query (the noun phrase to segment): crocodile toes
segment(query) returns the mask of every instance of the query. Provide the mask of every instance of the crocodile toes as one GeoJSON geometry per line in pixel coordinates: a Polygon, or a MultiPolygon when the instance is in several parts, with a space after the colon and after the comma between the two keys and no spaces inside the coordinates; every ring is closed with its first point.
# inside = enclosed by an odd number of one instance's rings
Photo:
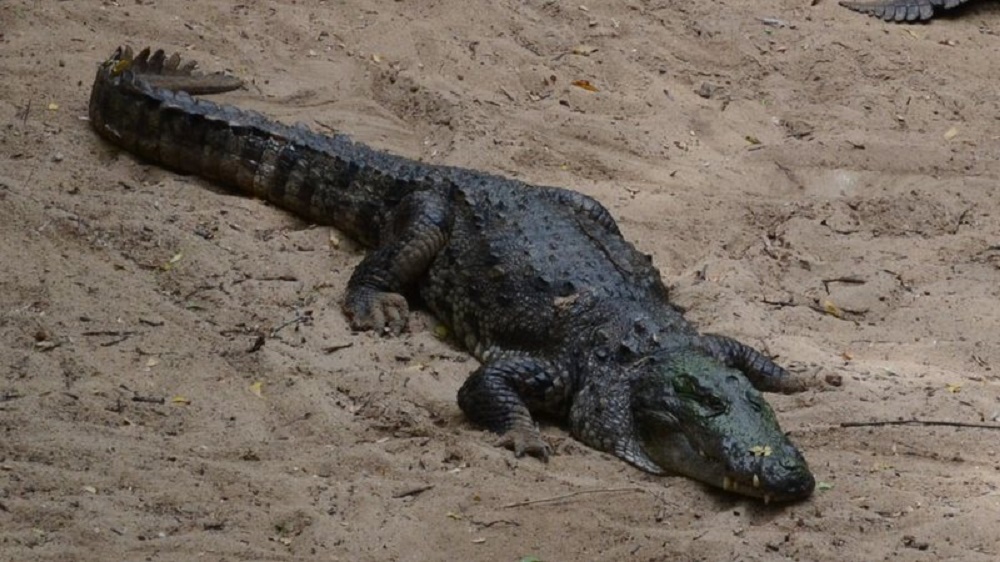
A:
{"type": "Polygon", "coordinates": [[[544,462],[548,462],[551,453],[551,449],[547,443],[542,439],[536,428],[513,428],[500,437],[497,444],[513,450],[516,457],[521,457],[528,455],[535,457],[544,462]]]}
{"type": "Polygon", "coordinates": [[[404,296],[396,293],[366,291],[349,296],[343,307],[344,311],[348,318],[352,329],[361,331],[366,330],[372,330],[382,333],[397,335],[405,329],[408,316],[408,305],[404,296]]]}

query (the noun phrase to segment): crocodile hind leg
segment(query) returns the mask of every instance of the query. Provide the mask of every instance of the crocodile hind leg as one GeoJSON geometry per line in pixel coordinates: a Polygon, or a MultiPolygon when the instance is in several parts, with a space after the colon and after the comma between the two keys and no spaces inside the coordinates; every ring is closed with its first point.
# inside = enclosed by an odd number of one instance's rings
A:
{"type": "Polygon", "coordinates": [[[794,376],[760,352],[753,348],[734,339],[725,336],[714,334],[705,334],[701,339],[706,350],[729,367],[737,369],[744,373],[754,387],[763,392],[772,392],[789,394],[803,391],[812,386],[805,380],[794,376]]]}
{"type": "Polygon", "coordinates": [[[555,413],[564,410],[570,391],[567,384],[569,376],[547,361],[526,357],[503,358],[482,366],[469,377],[458,392],[458,402],[461,409],[470,420],[502,436],[502,444],[513,449],[516,456],[531,455],[547,461],[551,450],[541,437],[530,411],[541,411],[555,413]]]}
{"type": "Polygon", "coordinates": [[[931,19],[935,14],[936,9],[950,9],[966,2],[966,0],[850,0],[841,0],[840,5],[854,11],[871,15],[882,19],[888,22],[910,22],[925,21],[931,19]]]}
{"type": "Polygon", "coordinates": [[[408,305],[402,292],[422,277],[437,254],[447,243],[451,217],[451,209],[448,199],[438,191],[422,191],[406,196],[390,215],[378,247],[367,255],[355,270],[349,282],[343,308],[354,330],[372,330],[397,334],[405,328],[408,315],[408,305]]]}

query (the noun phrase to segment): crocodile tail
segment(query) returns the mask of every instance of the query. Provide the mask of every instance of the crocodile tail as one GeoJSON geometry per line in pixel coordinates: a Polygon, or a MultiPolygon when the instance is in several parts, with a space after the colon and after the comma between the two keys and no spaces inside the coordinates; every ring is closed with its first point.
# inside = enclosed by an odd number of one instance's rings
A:
{"type": "Polygon", "coordinates": [[[198,73],[195,62],[182,62],[180,55],[145,49],[135,55],[130,47],[120,47],[99,67],[91,93],[89,112],[90,123],[102,137],[142,158],[181,172],[194,174],[267,200],[312,222],[333,225],[368,246],[376,244],[386,212],[412,191],[430,188],[447,181],[447,170],[376,151],[341,135],[329,136],[316,134],[303,125],[288,126],[269,119],[258,113],[194,98],[190,94],[221,93],[239,88],[244,82],[230,75],[198,73]]]}
{"type": "Polygon", "coordinates": [[[936,9],[950,9],[966,2],[966,0],[841,0],[840,5],[857,12],[864,13],[884,20],[888,22],[916,22],[930,20],[934,15],[936,9]]]}

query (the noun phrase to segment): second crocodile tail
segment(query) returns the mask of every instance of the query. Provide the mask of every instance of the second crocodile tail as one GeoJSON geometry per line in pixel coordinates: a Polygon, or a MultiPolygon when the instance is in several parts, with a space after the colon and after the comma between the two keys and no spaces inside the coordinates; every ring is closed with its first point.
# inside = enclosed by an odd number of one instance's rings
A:
{"type": "Polygon", "coordinates": [[[888,22],[917,22],[926,21],[934,17],[936,10],[946,10],[959,6],[968,0],[841,0],[840,5],[857,12],[868,14],[888,22]]]}

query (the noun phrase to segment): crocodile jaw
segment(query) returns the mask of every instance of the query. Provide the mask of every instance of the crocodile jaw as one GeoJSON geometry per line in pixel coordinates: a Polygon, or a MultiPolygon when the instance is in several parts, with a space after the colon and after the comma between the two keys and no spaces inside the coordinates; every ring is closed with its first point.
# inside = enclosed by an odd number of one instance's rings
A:
{"type": "Polygon", "coordinates": [[[760,451],[749,450],[740,463],[729,462],[705,450],[694,447],[681,432],[642,439],[644,452],[658,466],[668,471],[683,475],[728,492],[761,499],[764,503],[796,501],[807,498],[814,489],[815,481],[800,453],[789,443],[776,446],[785,448],[781,454],[790,457],[779,459],[772,453],[765,456],[764,452],[774,449],[765,445],[760,451]]]}

